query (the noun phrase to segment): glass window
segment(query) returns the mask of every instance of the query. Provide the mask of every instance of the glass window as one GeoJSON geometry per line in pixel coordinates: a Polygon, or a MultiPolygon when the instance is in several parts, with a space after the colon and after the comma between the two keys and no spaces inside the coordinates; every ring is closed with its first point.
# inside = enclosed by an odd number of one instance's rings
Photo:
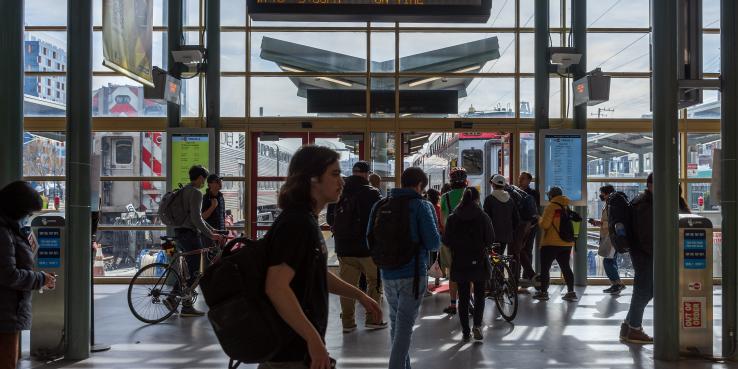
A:
{"type": "Polygon", "coordinates": [[[383,180],[392,180],[395,175],[395,134],[386,132],[371,132],[371,165],[373,172],[381,176],[383,180]]]}
{"type": "Polygon", "coordinates": [[[228,218],[228,214],[232,215],[233,226],[243,229],[246,209],[244,200],[246,195],[245,188],[245,182],[241,181],[224,181],[220,192],[224,195],[226,218],[228,218]]]}
{"type": "Polygon", "coordinates": [[[650,100],[650,80],[647,78],[612,78],[611,83],[609,101],[595,106],[588,106],[588,113],[590,118],[635,118],[650,119],[651,115],[650,100]]]}
{"type": "Polygon", "coordinates": [[[395,32],[372,32],[370,36],[371,38],[371,56],[372,60],[371,67],[371,71],[379,73],[394,72],[395,70],[395,32]]]}
{"type": "Polygon", "coordinates": [[[246,26],[246,0],[223,0],[220,5],[221,21],[221,26],[246,26]]]}
{"type": "MultiPolygon", "coordinates": [[[[520,118],[535,118],[535,78],[520,78],[520,118]]],[[[561,78],[550,78],[549,81],[550,85],[549,86],[549,118],[560,118],[561,116],[562,89],[561,78]]]]}
{"type": "Polygon", "coordinates": [[[515,67],[515,35],[510,33],[485,34],[481,33],[400,33],[400,71],[420,72],[471,73],[480,72],[484,73],[513,72],[515,67]]]}
{"type": "Polygon", "coordinates": [[[42,71],[42,67],[46,65],[46,71],[55,72],[63,71],[59,62],[66,63],[67,58],[66,53],[66,48],[67,36],[66,32],[60,31],[48,32],[26,31],[24,34],[24,58],[25,62],[24,71],[42,71]],[[55,63],[55,68],[50,68],[52,59],[41,58],[44,56],[53,56],[55,63]]]}
{"type": "Polygon", "coordinates": [[[161,132],[148,132],[97,132],[93,134],[93,165],[99,165],[100,176],[133,177],[140,176],[153,177],[166,176],[166,134],[161,132]]]}
{"type": "Polygon", "coordinates": [[[108,181],[103,180],[100,185],[101,211],[100,225],[117,225],[121,226],[128,225],[134,226],[153,225],[161,225],[157,213],[160,200],[165,191],[166,182],[136,181],[108,181]]]}
{"type": "Polygon", "coordinates": [[[401,78],[400,94],[401,116],[406,117],[459,117],[482,118],[513,118],[515,114],[515,84],[513,78],[452,78],[430,77],[401,78]],[[433,103],[429,103],[430,99],[428,94],[434,98],[433,103]]]}
{"type": "MultiPolygon", "coordinates": [[[[166,69],[168,44],[167,46],[167,32],[154,31],[152,35],[152,66],[157,66],[163,69],[166,69]]],[[[102,31],[95,31],[93,34],[93,56],[92,63],[93,71],[102,71],[109,72],[113,71],[107,67],[103,66],[103,48],[102,31]]]]}
{"type": "Polygon", "coordinates": [[[353,166],[360,158],[360,148],[363,144],[363,133],[348,133],[346,134],[342,134],[337,137],[321,138],[315,138],[314,143],[316,145],[330,148],[340,154],[340,167],[343,176],[347,177],[352,175],[352,170],[353,166]]]}
{"type": "Polygon", "coordinates": [[[650,40],[649,33],[587,33],[587,64],[589,70],[600,68],[605,72],[646,72],[650,71],[650,40]]]}
{"type": "MultiPolygon", "coordinates": [[[[138,270],[142,263],[150,263],[158,257],[166,259],[160,250],[160,237],[166,235],[166,229],[153,229],[151,230],[97,230],[96,241],[102,249],[105,277],[132,277],[138,270]]],[[[146,218],[137,219],[135,215],[127,215],[137,213],[124,213],[126,218],[120,217],[119,223],[142,221],[146,218]]]]}
{"type": "Polygon", "coordinates": [[[245,77],[221,77],[221,87],[220,102],[221,116],[226,117],[244,117],[246,113],[245,94],[246,89],[245,85],[246,81],[245,77]]]}
{"type": "Polygon", "coordinates": [[[688,178],[713,178],[713,172],[714,164],[717,164],[715,156],[715,150],[721,148],[721,135],[717,133],[688,133],[687,166],[687,174],[688,178]]]}
{"type": "Polygon", "coordinates": [[[366,34],[357,32],[278,32],[264,33],[252,32],[251,37],[251,70],[259,72],[334,72],[338,73],[347,72],[366,72],[366,34]]]}
{"type": "Polygon", "coordinates": [[[703,12],[703,28],[720,28],[721,25],[720,20],[720,0],[702,0],[703,12]]]}
{"type": "Polygon", "coordinates": [[[25,76],[24,81],[24,112],[25,116],[64,116],[66,113],[66,100],[64,95],[57,96],[53,92],[52,88],[43,88],[38,84],[49,86],[56,82],[65,83],[66,77],[60,76],[45,76],[41,77],[31,76],[25,76]]]}
{"type": "Polygon", "coordinates": [[[246,32],[221,32],[221,70],[225,72],[242,72],[246,70],[246,32]]]}
{"type": "Polygon", "coordinates": [[[23,139],[23,176],[64,176],[66,165],[65,161],[66,151],[66,138],[64,133],[60,132],[24,132],[23,139]]]}
{"type": "MultiPolygon", "coordinates": [[[[490,10],[490,17],[485,24],[479,23],[401,23],[400,27],[431,27],[435,28],[446,27],[460,28],[465,27],[474,27],[478,28],[487,27],[513,27],[515,24],[515,0],[496,0],[491,2],[492,6],[490,10]]],[[[560,0],[550,0],[553,2],[557,2],[560,0]]]]}
{"type": "Polygon", "coordinates": [[[241,132],[220,132],[220,176],[233,177],[241,177],[245,176],[246,133],[241,132]],[[231,140],[227,140],[229,136],[231,140]]]}
{"type": "Polygon", "coordinates": [[[287,175],[288,167],[293,153],[302,146],[302,138],[298,137],[288,138],[282,138],[265,140],[260,136],[257,142],[258,148],[257,156],[258,160],[257,167],[257,175],[260,177],[281,177],[287,175]]]}
{"type": "Polygon", "coordinates": [[[484,170],[483,163],[483,151],[479,149],[467,149],[461,151],[462,162],[462,166],[467,172],[467,174],[473,175],[477,175],[482,174],[484,170]]]}
{"type": "Polygon", "coordinates": [[[648,28],[650,24],[650,0],[587,0],[587,24],[588,28],[648,28]]]}
{"type": "MultiPolygon", "coordinates": [[[[535,178],[536,173],[535,160],[536,160],[535,133],[527,132],[520,132],[520,171],[529,173],[535,178]]],[[[535,182],[530,185],[535,187],[535,182]]]]}
{"type": "Polygon", "coordinates": [[[707,90],[703,92],[703,103],[692,106],[687,109],[688,118],[699,119],[720,119],[721,115],[721,102],[720,93],[716,91],[707,90]]]}
{"type": "Polygon", "coordinates": [[[24,2],[24,15],[25,19],[24,24],[27,26],[65,26],[67,21],[67,0],[33,0],[24,2]]]}
{"type": "Polygon", "coordinates": [[[721,47],[720,42],[720,34],[703,34],[703,73],[719,73],[721,66],[721,57],[720,52],[721,47]]]}
{"type": "MultiPolygon", "coordinates": [[[[520,0],[520,28],[533,28],[535,20],[535,0],[520,0]]],[[[549,26],[553,28],[560,27],[561,25],[561,0],[549,0],[549,26]]],[[[567,22],[570,22],[570,18],[567,16],[567,22]]]]}
{"type": "Polygon", "coordinates": [[[323,77],[252,77],[251,82],[251,115],[257,117],[273,117],[277,116],[288,117],[297,117],[306,116],[359,118],[365,116],[365,87],[366,79],[361,77],[325,76],[323,77]]]}
{"type": "MultiPolygon", "coordinates": [[[[166,116],[167,110],[166,103],[162,100],[148,100],[143,98],[143,85],[140,84],[126,77],[93,77],[92,86],[93,86],[92,97],[92,116],[136,117],[143,116],[166,116]]],[[[190,91],[183,86],[182,90],[182,94],[186,96],[190,91]]],[[[183,105],[187,101],[183,98],[183,105]]]]}
{"type": "Polygon", "coordinates": [[[652,137],[650,133],[588,133],[587,154],[587,177],[614,177],[645,178],[653,169],[653,148],[652,137]]]}

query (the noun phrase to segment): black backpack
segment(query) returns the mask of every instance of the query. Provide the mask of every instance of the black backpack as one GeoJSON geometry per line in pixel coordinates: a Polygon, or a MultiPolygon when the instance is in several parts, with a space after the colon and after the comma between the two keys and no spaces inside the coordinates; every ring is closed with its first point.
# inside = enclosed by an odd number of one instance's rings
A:
{"type": "Polygon", "coordinates": [[[352,196],[343,196],[336,205],[333,213],[332,228],[333,234],[336,239],[347,240],[360,240],[365,237],[362,225],[359,207],[359,195],[355,194],[352,196]]]}
{"type": "Polygon", "coordinates": [[[236,368],[242,363],[260,363],[268,361],[297,335],[279,315],[264,291],[268,262],[270,230],[264,238],[257,240],[238,238],[229,242],[226,246],[220,260],[207,268],[200,281],[200,285],[204,299],[209,308],[208,317],[217,338],[224,352],[230,358],[229,369],[236,368]]]}
{"type": "Polygon", "coordinates": [[[615,192],[610,195],[608,199],[608,231],[610,240],[613,246],[618,253],[628,253],[632,247],[633,229],[632,218],[633,209],[626,194],[621,192],[615,192]],[[620,223],[623,226],[615,226],[620,223]]]}
{"type": "Polygon", "coordinates": [[[519,214],[521,219],[525,221],[531,221],[538,215],[538,211],[536,203],[534,198],[523,190],[516,186],[510,185],[511,186],[506,186],[505,190],[509,193],[515,202],[516,208],[519,214]]]}
{"type": "Polygon", "coordinates": [[[554,203],[562,209],[560,216],[560,220],[559,229],[553,226],[559,235],[562,240],[566,242],[575,242],[579,235],[575,232],[574,221],[579,223],[583,220],[580,215],[566,206],[560,205],[562,204],[554,203]]]}
{"type": "Polygon", "coordinates": [[[410,203],[412,199],[407,197],[389,197],[382,200],[376,205],[373,215],[372,229],[367,237],[372,258],[377,266],[384,269],[393,269],[405,266],[415,258],[415,265],[414,290],[417,299],[418,294],[419,262],[418,258],[421,244],[412,241],[410,226],[410,203]]]}

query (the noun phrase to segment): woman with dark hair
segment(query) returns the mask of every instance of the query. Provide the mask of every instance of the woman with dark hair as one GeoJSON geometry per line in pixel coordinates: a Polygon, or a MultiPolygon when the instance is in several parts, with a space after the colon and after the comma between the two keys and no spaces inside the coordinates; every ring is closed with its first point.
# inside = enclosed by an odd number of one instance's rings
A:
{"type": "Polygon", "coordinates": [[[55,285],[55,277],[49,273],[33,271],[34,259],[32,249],[26,238],[21,231],[21,224],[26,217],[30,216],[33,212],[41,210],[43,202],[40,196],[27,182],[16,181],[0,189],[0,196],[3,200],[0,204],[0,369],[13,369],[17,367],[20,331],[31,329],[31,292],[42,287],[53,289],[55,285]]]}
{"type": "Polygon", "coordinates": [[[327,249],[317,218],[327,203],[337,202],[343,187],[338,153],[328,148],[309,145],[301,148],[292,156],[288,171],[288,176],[279,193],[278,203],[282,211],[265,237],[270,246],[265,291],[281,318],[298,334],[280,350],[276,355],[267,362],[260,364],[259,369],[331,369],[331,361],[324,342],[328,319],[328,292],[359,301],[375,321],[381,321],[382,313],[378,304],[370,297],[355,287],[345,282],[327,270],[327,249]]]}
{"type": "Polygon", "coordinates": [[[469,304],[471,297],[471,285],[474,289],[473,334],[475,340],[482,340],[482,319],[484,314],[486,281],[490,278],[489,262],[486,248],[491,245],[494,239],[494,232],[490,218],[480,206],[480,195],[476,187],[467,187],[460,202],[448,219],[443,236],[443,242],[453,253],[453,259],[450,274],[450,279],[458,284],[459,298],[459,316],[461,323],[464,341],[468,341],[471,337],[469,323],[469,304]]]}

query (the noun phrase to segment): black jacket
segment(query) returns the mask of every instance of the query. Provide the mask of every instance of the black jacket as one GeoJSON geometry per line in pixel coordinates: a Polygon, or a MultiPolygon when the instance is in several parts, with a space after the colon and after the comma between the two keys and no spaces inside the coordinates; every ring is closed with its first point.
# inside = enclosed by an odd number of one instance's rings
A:
{"type": "Polygon", "coordinates": [[[511,243],[514,241],[515,231],[520,220],[519,214],[514,201],[506,191],[493,191],[493,193],[486,198],[484,202],[484,211],[491,220],[495,235],[494,242],[505,243],[511,243]],[[498,196],[505,198],[505,194],[507,197],[507,201],[502,201],[498,196]]]}
{"type": "MultiPolygon", "coordinates": [[[[354,197],[358,200],[357,204],[361,225],[361,233],[355,238],[347,239],[335,238],[335,248],[337,256],[342,257],[371,257],[365,236],[367,232],[367,226],[372,208],[382,197],[378,189],[371,186],[367,180],[359,176],[351,176],[346,179],[342,194],[339,203],[346,198],[354,197]]],[[[333,226],[335,223],[335,205],[328,209],[329,216],[327,218],[329,225],[333,226]]]]}
{"type": "Polygon", "coordinates": [[[32,291],[40,288],[44,283],[44,277],[42,273],[33,271],[34,257],[30,246],[27,240],[22,234],[17,222],[0,215],[0,332],[13,332],[31,329],[31,299],[32,291]]]}
{"type": "Polygon", "coordinates": [[[491,245],[495,238],[495,234],[490,219],[479,206],[474,205],[455,210],[448,218],[442,241],[453,252],[453,259],[451,269],[450,280],[457,282],[482,281],[490,278],[487,266],[488,258],[486,247],[491,245]]]}
{"type": "Polygon", "coordinates": [[[634,249],[641,251],[651,256],[653,252],[653,197],[651,192],[647,190],[635,197],[631,203],[633,214],[633,228],[635,235],[635,244],[634,249]]]}

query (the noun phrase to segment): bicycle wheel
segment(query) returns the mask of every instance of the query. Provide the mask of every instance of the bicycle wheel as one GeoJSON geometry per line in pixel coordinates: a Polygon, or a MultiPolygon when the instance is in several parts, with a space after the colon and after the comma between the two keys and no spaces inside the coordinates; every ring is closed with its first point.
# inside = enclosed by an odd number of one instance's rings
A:
{"type": "Polygon", "coordinates": [[[132,279],[129,285],[127,297],[129,307],[134,316],[140,321],[151,324],[155,324],[165,320],[171,316],[176,311],[179,304],[179,298],[176,298],[176,303],[170,308],[164,303],[165,299],[171,296],[178,297],[178,294],[174,292],[174,285],[180,285],[181,279],[178,273],[167,264],[159,263],[152,263],[139,270],[132,279]]]}
{"type": "Polygon", "coordinates": [[[494,291],[495,303],[498,310],[502,316],[506,321],[511,322],[516,316],[518,308],[518,299],[517,288],[514,277],[508,265],[500,262],[494,269],[493,282],[496,288],[496,291],[494,291]]]}

